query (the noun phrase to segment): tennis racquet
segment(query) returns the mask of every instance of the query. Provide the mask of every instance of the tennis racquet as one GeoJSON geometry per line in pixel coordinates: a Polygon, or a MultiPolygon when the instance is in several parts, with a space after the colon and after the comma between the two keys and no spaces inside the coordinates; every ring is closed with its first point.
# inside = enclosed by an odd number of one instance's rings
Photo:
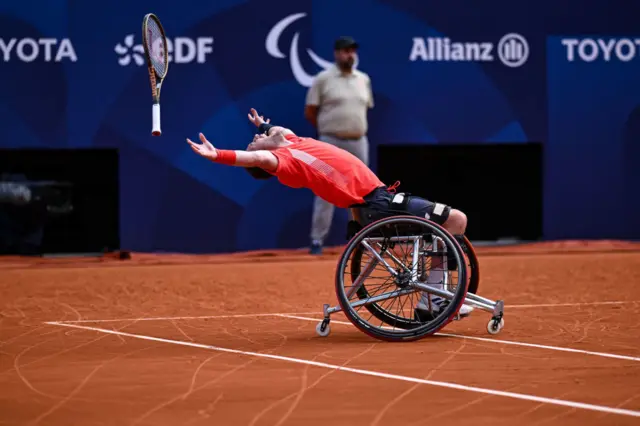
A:
{"type": "Polygon", "coordinates": [[[143,19],[142,32],[143,45],[148,67],[153,99],[152,112],[152,136],[161,136],[160,115],[160,92],[162,84],[166,76],[168,67],[168,50],[167,41],[164,30],[157,16],[149,12],[143,19]]]}

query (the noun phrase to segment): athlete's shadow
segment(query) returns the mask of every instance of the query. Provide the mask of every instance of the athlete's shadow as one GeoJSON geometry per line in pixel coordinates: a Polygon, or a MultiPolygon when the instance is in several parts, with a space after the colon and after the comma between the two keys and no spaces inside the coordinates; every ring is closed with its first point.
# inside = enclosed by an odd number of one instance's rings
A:
{"type": "Polygon", "coordinates": [[[457,339],[455,337],[440,335],[431,335],[417,341],[400,342],[389,342],[380,340],[370,336],[352,327],[340,325],[345,330],[335,330],[339,325],[333,326],[330,335],[325,337],[318,336],[315,331],[309,330],[314,334],[303,334],[288,338],[287,342],[295,342],[306,343],[307,347],[311,341],[314,344],[339,344],[362,345],[380,344],[383,345],[420,345],[420,346],[441,344],[447,340],[457,339]]]}

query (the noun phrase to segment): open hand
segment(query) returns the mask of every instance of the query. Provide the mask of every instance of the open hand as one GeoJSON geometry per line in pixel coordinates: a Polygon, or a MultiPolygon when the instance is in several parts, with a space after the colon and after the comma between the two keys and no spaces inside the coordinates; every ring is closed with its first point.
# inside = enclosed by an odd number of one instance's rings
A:
{"type": "Polygon", "coordinates": [[[216,160],[218,156],[216,148],[207,140],[203,133],[199,133],[199,138],[202,144],[198,144],[193,142],[187,138],[187,141],[190,145],[193,151],[205,158],[212,160],[216,160]]]}
{"type": "Polygon", "coordinates": [[[250,114],[248,114],[248,117],[251,122],[257,127],[264,123],[270,123],[270,119],[264,120],[264,117],[259,115],[257,111],[253,108],[250,109],[250,114]]]}

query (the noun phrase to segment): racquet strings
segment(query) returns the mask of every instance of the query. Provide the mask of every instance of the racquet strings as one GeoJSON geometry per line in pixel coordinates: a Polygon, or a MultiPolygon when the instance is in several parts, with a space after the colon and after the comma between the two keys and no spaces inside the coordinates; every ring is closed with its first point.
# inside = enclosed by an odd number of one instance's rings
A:
{"type": "Polygon", "coordinates": [[[146,33],[146,42],[150,57],[150,60],[155,71],[160,78],[163,78],[167,69],[167,65],[165,53],[167,47],[161,30],[157,22],[153,19],[149,19],[147,23],[146,33]]]}

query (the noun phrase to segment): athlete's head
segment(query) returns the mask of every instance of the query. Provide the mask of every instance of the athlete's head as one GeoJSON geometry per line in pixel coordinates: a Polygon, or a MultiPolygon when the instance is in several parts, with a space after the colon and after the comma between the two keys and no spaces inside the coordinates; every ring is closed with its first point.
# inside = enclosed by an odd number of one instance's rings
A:
{"type": "Polygon", "coordinates": [[[247,151],[266,150],[274,150],[287,145],[292,144],[284,136],[282,131],[280,131],[274,128],[271,131],[269,136],[262,134],[256,134],[252,142],[247,146],[247,151]]]}
{"type": "MultiPolygon", "coordinates": [[[[267,150],[274,150],[293,143],[286,139],[284,135],[292,132],[289,130],[278,126],[274,126],[269,131],[269,135],[263,134],[256,134],[246,150],[248,151],[267,150]]],[[[256,179],[269,179],[273,177],[273,175],[258,167],[244,168],[250,175],[256,179]]]]}
{"type": "Polygon", "coordinates": [[[356,60],[357,56],[358,43],[352,37],[341,37],[334,43],[334,54],[336,65],[341,69],[347,71],[351,70],[356,60]]]}

